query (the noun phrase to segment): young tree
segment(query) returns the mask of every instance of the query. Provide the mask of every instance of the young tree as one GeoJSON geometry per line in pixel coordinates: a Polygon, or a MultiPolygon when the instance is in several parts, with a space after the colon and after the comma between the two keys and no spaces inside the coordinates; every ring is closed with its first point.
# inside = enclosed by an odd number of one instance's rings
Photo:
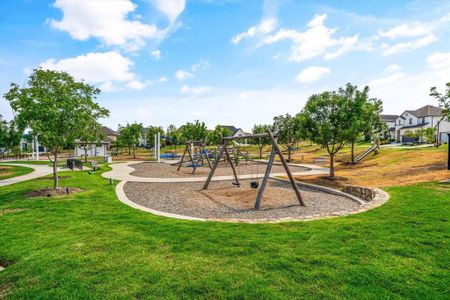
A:
{"type": "Polygon", "coordinates": [[[178,143],[177,138],[177,128],[175,125],[171,124],[167,127],[166,131],[166,135],[170,144],[171,145],[175,145],[175,148],[178,143]]]}
{"type": "Polygon", "coordinates": [[[212,131],[208,132],[207,138],[210,145],[219,145],[222,141],[222,137],[224,137],[231,136],[232,132],[227,128],[219,125],[216,125],[215,129],[212,131]]]}
{"type": "Polygon", "coordinates": [[[430,128],[432,127],[424,129],[423,135],[427,143],[434,143],[436,138],[436,128],[430,128]]]}
{"type": "Polygon", "coordinates": [[[295,145],[299,140],[299,128],[298,119],[288,114],[284,115],[281,115],[274,117],[274,127],[278,127],[280,133],[279,136],[279,142],[283,143],[287,146],[288,152],[288,157],[287,161],[291,161],[291,154],[293,149],[295,145]]]}
{"type": "Polygon", "coordinates": [[[147,134],[146,139],[147,144],[151,144],[152,145],[154,144],[154,140],[155,134],[160,133],[160,135],[164,135],[164,131],[162,127],[160,126],[148,126],[147,129],[147,134]]]}
{"type": "MultiPolygon", "coordinates": [[[[257,145],[258,145],[259,151],[259,158],[262,158],[262,150],[265,145],[267,145],[271,144],[271,141],[269,137],[264,138],[254,139],[253,138],[253,143],[257,145]]],[[[267,133],[271,128],[271,126],[270,125],[260,124],[255,124],[252,130],[253,135],[254,134],[267,133]]]]}
{"type": "Polygon", "coordinates": [[[323,93],[311,96],[303,109],[297,116],[299,123],[301,136],[305,137],[327,149],[330,159],[330,170],[329,177],[334,179],[334,162],[335,156],[349,140],[351,133],[350,126],[351,119],[349,114],[350,110],[349,104],[347,98],[335,92],[323,92],[323,93]]]}
{"type": "Polygon", "coordinates": [[[96,147],[100,141],[101,142],[105,137],[105,136],[101,129],[101,124],[94,120],[90,120],[88,121],[87,121],[84,127],[85,128],[79,138],[80,146],[83,148],[84,152],[84,159],[87,163],[88,151],[96,147]]]}
{"type": "Polygon", "coordinates": [[[54,189],[58,188],[58,177],[57,172],[59,151],[69,144],[73,144],[76,138],[82,135],[86,121],[96,121],[100,118],[108,116],[110,112],[93,101],[100,92],[100,90],[83,82],[79,82],[67,73],[38,68],[33,70],[26,87],[21,87],[15,83],[11,83],[10,90],[3,96],[9,102],[17,117],[18,127],[23,128],[29,127],[39,138],[40,143],[49,150],[48,156],[53,164],[54,189]]]}
{"type": "Polygon", "coordinates": [[[201,141],[206,139],[208,132],[207,128],[204,122],[199,122],[201,121],[197,120],[193,123],[189,122],[182,126],[179,131],[180,131],[180,137],[182,141],[182,142],[191,141],[201,141]]]}
{"type": "Polygon", "coordinates": [[[119,125],[119,134],[118,138],[119,144],[126,146],[128,149],[128,155],[131,155],[131,149],[133,152],[133,157],[135,160],[136,156],[136,149],[139,142],[139,138],[143,135],[143,125],[140,123],[131,123],[133,124],[128,124],[124,126],[119,125]]]}
{"type": "MultiPolygon", "coordinates": [[[[439,120],[436,127],[439,129],[440,124],[446,117],[449,121],[450,119],[450,83],[449,81],[446,85],[447,88],[444,93],[440,93],[438,92],[436,87],[432,87],[430,90],[430,96],[434,97],[438,102],[439,107],[442,108],[443,114],[443,119],[439,120]]],[[[440,142],[438,137],[436,137],[436,147],[438,147],[440,142]]]]}
{"type": "Polygon", "coordinates": [[[383,129],[383,123],[379,116],[382,111],[382,101],[374,98],[369,98],[369,87],[367,86],[360,91],[355,84],[355,87],[349,83],[345,87],[338,90],[338,94],[345,98],[348,103],[349,110],[348,115],[350,119],[349,136],[349,142],[351,145],[351,162],[355,163],[355,155],[354,146],[360,137],[365,135],[373,139],[376,133],[382,134],[383,129]]]}
{"type": "Polygon", "coordinates": [[[23,131],[22,129],[17,127],[17,122],[14,120],[9,121],[3,120],[0,114],[0,149],[2,153],[2,157],[4,158],[5,153],[8,152],[15,154],[20,154],[20,143],[23,131]]]}

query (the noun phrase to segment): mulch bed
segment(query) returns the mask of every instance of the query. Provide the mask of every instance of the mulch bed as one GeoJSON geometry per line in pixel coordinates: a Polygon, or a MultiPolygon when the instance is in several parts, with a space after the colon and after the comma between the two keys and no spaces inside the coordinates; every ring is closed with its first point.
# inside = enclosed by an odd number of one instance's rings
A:
{"type": "Polygon", "coordinates": [[[59,196],[78,193],[83,191],[83,190],[79,188],[67,187],[60,187],[59,189],[47,188],[39,190],[36,190],[26,193],[27,198],[28,197],[46,197],[59,196]]]}
{"type": "MultiPolygon", "coordinates": [[[[189,177],[207,177],[210,172],[210,169],[205,160],[205,167],[197,167],[195,174],[192,174],[192,168],[184,166],[181,167],[180,171],[177,171],[178,165],[172,165],[163,163],[159,164],[155,163],[148,163],[150,162],[129,165],[136,170],[130,174],[139,177],[162,178],[189,177]]],[[[256,162],[249,162],[247,165],[245,162],[241,162],[236,168],[238,175],[248,175],[261,176],[264,174],[267,164],[256,162]]],[[[228,176],[233,175],[231,167],[221,162],[215,172],[214,176],[228,176]]],[[[285,169],[282,165],[274,164],[270,173],[285,173],[285,169]]],[[[308,170],[308,168],[296,166],[289,166],[291,172],[300,172],[308,170]]]]}
{"type": "Polygon", "coordinates": [[[241,187],[232,186],[231,181],[212,181],[208,190],[202,190],[203,182],[171,183],[155,183],[127,182],[124,187],[127,197],[132,201],[146,207],[165,212],[195,217],[217,219],[270,219],[289,218],[308,219],[325,216],[346,214],[359,208],[359,204],[348,198],[317,191],[300,190],[306,206],[300,206],[293,190],[289,183],[271,179],[265,191],[260,211],[253,208],[258,190],[250,188],[250,180],[241,180],[241,187]]]}

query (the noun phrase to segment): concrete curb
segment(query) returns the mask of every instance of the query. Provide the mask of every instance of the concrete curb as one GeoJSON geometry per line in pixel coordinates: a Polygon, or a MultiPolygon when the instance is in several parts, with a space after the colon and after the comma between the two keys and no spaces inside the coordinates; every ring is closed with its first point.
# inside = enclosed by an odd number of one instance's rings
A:
{"type": "MultiPolygon", "coordinates": [[[[273,219],[234,219],[212,218],[201,218],[164,212],[152,209],[138,204],[128,199],[123,188],[127,181],[121,181],[116,187],[116,193],[120,201],[125,204],[136,209],[156,215],[171,218],[183,220],[216,222],[235,223],[248,223],[253,224],[276,223],[290,222],[309,221],[333,218],[361,213],[380,206],[387,202],[390,198],[389,194],[382,190],[374,187],[375,197],[371,202],[366,202],[358,198],[346,193],[333,189],[321,186],[296,182],[300,187],[319,190],[324,192],[342,196],[348,198],[361,204],[360,208],[357,210],[349,212],[339,212],[323,215],[318,214],[309,216],[305,216],[301,218],[290,217],[273,219]]],[[[282,181],[287,181],[286,179],[276,179],[282,181]]]]}

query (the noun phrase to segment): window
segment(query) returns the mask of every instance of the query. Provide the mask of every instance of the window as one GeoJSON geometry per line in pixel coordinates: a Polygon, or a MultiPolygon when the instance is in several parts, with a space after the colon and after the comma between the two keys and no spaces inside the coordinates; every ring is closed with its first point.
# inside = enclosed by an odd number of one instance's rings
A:
{"type": "Polygon", "coordinates": [[[409,125],[412,125],[412,118],[409,118],[409,125]]]}
{"type": "Polygon", "coordinates": [[[425,117],[422,118],[422,123],[425,123],[425,117]]]}

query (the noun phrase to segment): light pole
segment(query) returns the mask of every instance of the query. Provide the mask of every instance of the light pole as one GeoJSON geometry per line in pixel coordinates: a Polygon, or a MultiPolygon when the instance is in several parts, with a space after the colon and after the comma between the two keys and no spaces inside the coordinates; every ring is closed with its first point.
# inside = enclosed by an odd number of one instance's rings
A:
{"type": "Polygon", "coordinates": [[[448,149],[448,164],[447,169],[450,170],[450,133],[447,133],[448,137],[447,141],[448,149]]]}

